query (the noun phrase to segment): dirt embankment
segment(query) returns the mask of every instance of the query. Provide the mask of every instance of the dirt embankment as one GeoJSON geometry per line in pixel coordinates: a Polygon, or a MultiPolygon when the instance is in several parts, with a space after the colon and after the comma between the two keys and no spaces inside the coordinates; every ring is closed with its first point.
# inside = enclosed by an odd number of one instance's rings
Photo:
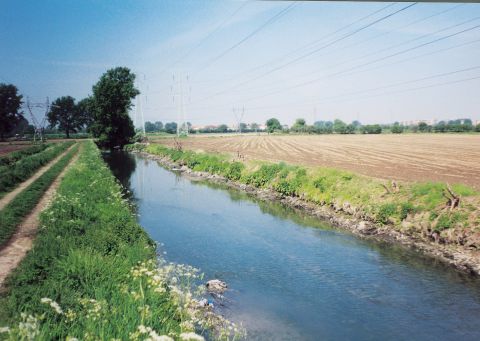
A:
{"type": "MultiPolygon", "coordinates": [[[[480,190],[480,134],[425,134],[335,135],[261,135],[192,137],[179,140],[184,148],[193,150],[218,153],[241,154],[245,160],[263,160],[275,162],[283,161],[293,165],[329,167],[347,170],[361,174],[382,179],[410,181],[433,181],[466,184],[480,190]]],[[[173,139],[160,139],[153,142],[173,146],[173,139]]]]}

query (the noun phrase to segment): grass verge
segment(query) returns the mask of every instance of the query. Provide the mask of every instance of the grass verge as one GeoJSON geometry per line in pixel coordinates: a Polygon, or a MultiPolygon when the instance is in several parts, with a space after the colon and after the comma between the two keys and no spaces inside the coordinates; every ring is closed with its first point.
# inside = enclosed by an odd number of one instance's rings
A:
{"type": "Polygon", "coordinates": [[[478,192],[462,184],[451,185],[452,191],[461,197],[460,205],[453,210],[447,209],[446,184],[438,183],[392,183],[341,170],[328,168],[310,168],[288,165],[284,163],[270,163],[255,161],[245,163],[232,160],[227,156],[172,149],[159,144],[141,145],[143,144],[128,145],[126,150],[136,150],[166,157],[181,165],[185,165],[195,171],[204,171],[259,188],[268,188],[287,196],[297,197],[321,205],[328,205],[338,211],[399,230],[403,233],[425,239],[433,239],[440,242],[458,244],[480,249],[480,197],[478,192]]]}
{"type": "Polygon", "coordinates": [[[26,216],[26,215],[32,211],[48,188],[69,162],[78,149],[78,146],[76,146],[71,150],[34,182],[20,193],[5,207],[0,212],[0,246],[6,243],[15,231],[18,226],[26,216]]]}
{"type": "Polygon", "coordinates": [[[87,141],[84,145],[78,160],[66,174],[58,190],[54,202],[41,216],[42,226],[32,249],[7,282],[8,293],[0,303],[5,312],[0,316],[1,324],[10,326],[5,331],[12,340],[24,334],[36,339],[133,340],[203,340],[202,333],[221,339],[230,339],[239,336],[234,332],[236,327],[214,313],[207,307],[203,307],[195,297],[200,297],[203,287],[194,285],[200,276],[197,270],[189,266],[166,263],[156,255],[156,246],[137,223],[129,202],[122,198],[121,188],[102,160],[99,151],[92,141],[87,141]]]}

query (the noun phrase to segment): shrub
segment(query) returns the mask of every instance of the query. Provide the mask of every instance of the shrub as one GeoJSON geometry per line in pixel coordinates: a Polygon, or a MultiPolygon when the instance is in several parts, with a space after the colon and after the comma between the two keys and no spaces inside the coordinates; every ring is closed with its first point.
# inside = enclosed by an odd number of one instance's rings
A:
{"type": "Polygon", "coordinates": [[[403,220],[407,218],[408,214],[410,214],[416,212],[416,208],[412,203],[408,202],[402,202],[400,206],[400,219],[403,220]]]}
{"type": "Polygon", "coordinates": [[[228,179],[233,180],[239,180],[241,178],[242,172],[245,167],[243,163],[239,162],[234,162],[230,164],[227,170],[225,175],[228,179]]]}
{"type": "Polygon", "coordinates": [[[387,204],[382,204],[379,208],[376,217],[378,222],[385,224],[387,223],[389,218],[393,216],[396,213],[397,209],[396,205],[392,203],[385,203],[387,204]]]}
{"type": "Polygon", "coordinates": [[[264,187],[268,183],[274,179],[277,175],[285,166],[284,164],[276,164],[266,165],[266,164],[261,166],[258,170],[248,175],[246,179],[246,182],[257,187],[264,187]]]}

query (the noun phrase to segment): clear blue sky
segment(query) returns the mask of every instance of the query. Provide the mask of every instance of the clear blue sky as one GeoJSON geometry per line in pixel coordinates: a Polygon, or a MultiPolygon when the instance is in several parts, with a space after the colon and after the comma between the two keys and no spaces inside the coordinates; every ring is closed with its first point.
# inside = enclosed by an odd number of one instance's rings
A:
{"type": "Polygon", "coordinates": [[[185,100],[187,119],[194,124],[219,123],[231,124],[235,121],[232,106],[245,107],[244,122],[263,122],[271,116],[279,117],[282,122],[291,123],[299,117],[311,120],[340,118],[346,121],[358,119],[363,122],[388,122],[419,119],[469,117],[480,120],[480,79],[469,79],[480,77],[480,26],[480,4],[417,4],[385,19],[380,19],[409,5],[405,3],[364,3],[301,2],[289,7],[293,2],[187,1],[107,1],[94,0],[72,1],[0,1],[0,81],[16,84],[24,95],[35,101],[67,95],[80,99],[91,93],[91,87],[109,67],[128,66],[141,78],[142,100],[146,120],[173,121],[177,115],[177,109],[172,100],[172,74],[184,75],[185,100]]]}

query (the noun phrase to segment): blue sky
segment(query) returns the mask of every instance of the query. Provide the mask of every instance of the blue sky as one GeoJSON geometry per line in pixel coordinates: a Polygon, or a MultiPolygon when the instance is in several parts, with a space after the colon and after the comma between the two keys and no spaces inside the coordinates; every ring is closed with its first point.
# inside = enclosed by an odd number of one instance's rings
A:
{"type": "Polygon", "coordinates": [[[194,124],[221,123],[232,124],[235,120],[232,107],[245,107],[244,122],[263,122],[272,115],[289,124],[301,116],[310,123],[315,119],[372,122],[388,122],[421,119],[468,117],[480,120],[480,32],[480,4],[417,4],[395,14],[409,3],[364,3],[300,2],[291,6],[293,2],[186,1],[10,1],[0,0],[0,81],[16,84],[24,95],[35,101],[67,95],[80,99],[91,93],[91,87],[109,67],[126,66],[138,74],[142,93],[141,101],[146,120],[173,121],[177,116],[177,107],[173,100],[173,75],[183,79],[186,118],[194,124]]]}

